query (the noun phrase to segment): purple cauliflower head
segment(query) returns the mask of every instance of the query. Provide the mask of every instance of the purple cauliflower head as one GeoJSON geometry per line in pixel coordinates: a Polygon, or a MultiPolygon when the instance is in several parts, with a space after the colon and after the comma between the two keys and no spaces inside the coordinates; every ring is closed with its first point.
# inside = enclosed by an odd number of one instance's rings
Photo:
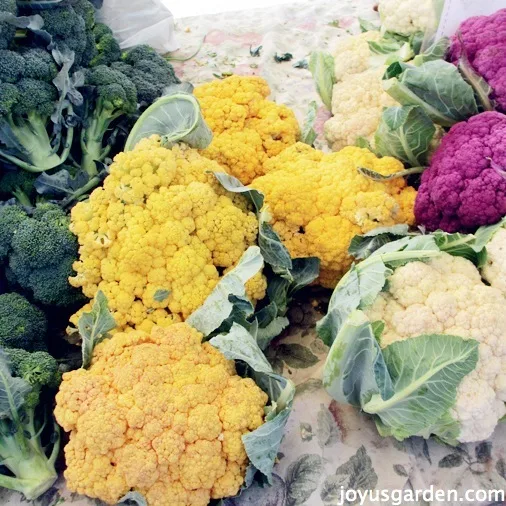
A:
{"type": "Polygon", "coordinates": [[[449,232],[474,232],[479,226],[497,223],[506,213],[506,115],[496,112],[485,112],[472,117],[468,121],[458,123],[452,127],[432,156],[430,166],[424,171],[415,203],[415,215],[417,223],[426,227],[429,232],[439,229],[449,232]]]}
{"type": "Polygon", "coordinates": [[[491,15],[472,17],[463,22],[452,39],[448,58],[456,65],[464,51],[475,71],[485,79],[493,90],[491,98],[495,100],[497,109],[506,112],[506,9],[502,9],[491,15]]]}

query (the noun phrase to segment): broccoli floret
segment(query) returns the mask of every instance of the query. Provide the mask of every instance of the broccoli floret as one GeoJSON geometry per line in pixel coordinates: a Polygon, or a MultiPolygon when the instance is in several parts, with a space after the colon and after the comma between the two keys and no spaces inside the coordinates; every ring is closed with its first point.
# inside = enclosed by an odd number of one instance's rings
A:
{"type": "Polygon", "coordinates": [[[28,78],[20,80],[17,84],[19,95],[18,101],[13,108],[13,114],[19,116],[26,115],[32,123],[36,122],[51,115],[54,108],[54,103],[58,96],[56,88],[51,84],[46,82],[28,78]]]}
{"type": "Polygon", "coordinates": [[[87,30],[85,21],[72,6],[66,6],[43,10],[36,12],[44,19],[44,29],[52,35],[53,41],[61,51],[68,49],[74,52],[75,56],[74,61],[74,66],[80,66],[86,50],[87,42],[87,30]]]}
{"type": "Polygon", "coordinates": [[[4,206],[0,208],[0,264],[6,260],[10,251],[10,245],[14,234],[19,226],[27,219],[27,215],[20,206],[4,206]]]}
{"type": "Polygon", "coordinates": [[[123,55],[123,61],[113,64],[112,67],[122,72],[130,78],[137,88],[138,102],[148,105],[152,103],[163,94],[164,89],[171,84],[178,84],[180,81],[175,75],[172,65],[149,46],[143,45],[132,48],[123,55]]]}
{"type": "Polygon", "coordinates": [[[20,79],[25,76],[26,68],[26,62],[22,55],[16,52],[9,50],[0,50],[0,81],[7,83],[16,83],[20,79]]]}
{"type": "Polygon", "coordinates": [[[97,23],[94,28],[93,32],[97,54],[90,62],[90,66],[107,65],[120,60],[122,53],[120,47],[111,30],[108,26],[102,23],[97,23]]]}
{"type": "Polygon", "coordinates": [[[83,18],[85,25],[88,30],[92,30],[95,25],[95,9],[93,5],[87,0],[72,0],[71,5],[74,10],[77,14],[83,18]]]}
{"type": "Polygon", "coordinates": [[[51,82],[58,75],[58,68],[54,59],[51,53],[42,48],[23,48],[20,53],[25,61],[24,77],[35,79],[47,82],[51,82]]]}
{"type": "MultiPolygon", "coordinates": [[[[4,21],[0,21],[0,49],[7,49],[11,44],[15,37],[16,33],[16,27],[13,25],[4,21]]],[[[17,16],[18,13],[16,0],[0,0],[0,12],[5,12],[17,16]]]]}
{"type": "Polygon", "coordinates": [[[45,349],[45,338],[47,330],[47,321],[44,313],[21,295],[17,293],[0,294],[0,346],[8,348],[20,348],[29,351],[45,349]]]}
{"type": "Polygon", "coordinates": [[[88,116],[85,120],[85,126],[81,133],[81,146],[83,154],[81,165],[92,178],[98,173],[95,161],[102,161],[107,155],[110,148],[104,145],[104,138],[113,121],[125,115],[131,114],[137,110],[137,94],[135,86],[129,78],[124,74],[104,65],[100,65],[88,71],[86,75],[86,81],[94,90],[93,96],[87,97],[87,106],[88,116]]]}
{"type": "Polygon", "coordinates": [[[16,170],[7,170],[2,174],[0,172],[0,197],[7,198],[14,196],[20,204],[27,206],[32,206],[32,201],[31,200],[35,193],[34,182],[38,175],[21,169],[16,170]]]}
{"type": "MultiPolygon", "coordinates": [[[[68,278],[75,274],[71,266],[77,257],[78,242],[76,238],[68,228],[70,219],[58,206],[51,204],[38,204],[32,217],[27,217],[14,227],[14,231],[11,235],[7,254],[8,260],[8,266],[6,273],[9,283],[30,292],[35,300],[43,305],[66,306],[74,304],[83,298],[79,291],[69,285],[68,278]]],[[[0,209],[0,226],[2,215],[5,211],[0,209]]]]}
{"type": "Polygon", "coordinates": [[[0,486],[20,492],[30,501],[35,499],[48,490],[58,478],[54,466],[59,450],[59,429],[55,422],[49,430],[45,430],[47,409],[43,399],[58,382],[57,362],[48,354],[39,352],[31,354],[20,350],[0,350],[0,396],[10,401],[5,403],[0,422],[0,460],[3,466],[9,470],[10,474],[0,474],[0,486]],[[52,447],[51,454],[45,453],[52,447]]]}

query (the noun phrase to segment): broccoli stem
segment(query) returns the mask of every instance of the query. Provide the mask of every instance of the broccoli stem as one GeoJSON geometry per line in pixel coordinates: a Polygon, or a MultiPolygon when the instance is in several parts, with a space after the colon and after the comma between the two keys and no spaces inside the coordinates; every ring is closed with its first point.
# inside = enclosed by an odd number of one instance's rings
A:
{"type": "Polygon", "coordinates": [[[46,455],[35,426],[34,417],[34,410],[30,409],[23,421],[16,420],[14,429],[4,421],[0,422],[0,461],[14,476],[0,475],[0,486],[23,493],[27,500],[34,500],[48,490],[56,482],[57,476],[54,464],[60,448],[59,431],[49,459],[46,455]]]}
{"type": "Polygon", "coordinates": [[[58,156],[57,151],[61,145],[52,148],[52,141],[47,131],[46,123],[43,118],[34,113],[28,115],[27,119],[17,125],[11,117],[9,125],[13,137],[20,148],[21,152],[28,161],[21,159],[0,149],[0,156],[21,168],[30,172],[43,172],[56,167],[64,163],[70,152],[73,139],[74,128],[69,126],[64,140],[62,153],[58,156]]]}
{"type": "Polygon", "coordinates": [[[112,121],[121,115],[121,113],[113,113],[109,110],[98,107],[99,112],[94,115],[90,120],[86,128],[81,131],[81,148],[83,155],[81,166],[87,173],[91,177],[97,176],[98,172],[96,161],[102,162],[110,151],[110,146],[103,146],[105,136],[109,128],[112,121]]]}
{"type": "Polygon", "coordinates": [[[24,191],[20,188],[16,188],[15,190],[11,192],[13,196],[17,199],[20,204],[27,207],[31,207],[32,206],[32,202],[31,201],[24,191]]]}

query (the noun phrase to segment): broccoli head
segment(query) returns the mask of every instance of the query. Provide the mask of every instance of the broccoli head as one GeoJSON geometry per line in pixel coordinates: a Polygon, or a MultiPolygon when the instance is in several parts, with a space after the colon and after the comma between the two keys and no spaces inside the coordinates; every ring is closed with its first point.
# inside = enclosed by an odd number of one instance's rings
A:
{"type": "Polygon", "coordinates": [[[15,170],[5,170],[4,173],[0,172],[0,198],[9,198],[13,196],[17,199],[20,204],[27,206],[31,206],[31,200],[35,193],[34,182],[37,177],[37,174],[19,169],[15,170]]]}
{"type": "Polygon", "coordinates": [[[27,219],[27,215],[20,206],[4,206],[0,208],[0,264],[4,263],[8,258],[12,238],[18,227],[27,219]]]}
{"type": "MultiPolygon", "coordinates": [[[[68,277],[73,275],[72,265],[77,257],[78,246],[76,237],[68,230],[69,218],[58,206],[52,204],[37,204],[33,216],[29,216],[13,227],[14,231],[11,235],[7,253],[8,266],[6,272],[8,282],[14,286],[19,286],[23,289],[30,292],[35,300],[42,304],[52,306],[69,306],[82,300],[83,296],[68,283],[68,277]]],[[[2,220],[2,215],[10,208],[0,209],[0,225],[2,220]]]]}
{"type": "Polygon", "coordinates": [[[58,68],[54,59],[51,53],[44,49],[39,47],[35,47],[33,48],[22,48],[20,54],[23,58],[25,63],[23,76],[25,77],[47,82],[52,82],[58,73],[58,68]]]}
{"type": "Polygon", "coordinates": [[[25,76],[26,70],[26,65],[25,58],[20,54],[14,51],[8,50],[0,50],[0,81],[6,83],[15,83],[20,79],[25,76]]]}
{"type": "Polygon", "coordinates": [[[17,86],[19,95],[18,100],[12,110],[14,115],[25,115],[30,119],[37,121],[42,117],[49,117],[52,113],[54,109],[54,103],[58,96],[56,88],[52,84],[34,79],[26,78],[18,81],[17,86]]]}
{"type": "Polygon", "coordinates": [[[47,323],[45,315],[40,309],[33,305],[25,298],[21,295],[17,293],[0,294],[0,346],[7,348],[20,348],[27,351],[42,350],[46,348],[45,341],[47,329],[47,323]]]}
{"type": "MultiPolygon", "coordinates": [[[[6,49],[10,46],[14,39],[16,34],[16,27],[5,21],[0,21],[0,49],[6,49]]],[[[0,12],[6,12],[15,16],[17,16],[18,13],[16,0],[0,0],[0,12]]]]}
{"type": "Polygon", "coordinates": [[[92,30],[95,25],[95,9],[93,5],[87,0],[71,0],[70,4],[76,13],[84,20],[85,26],[88,30],[92,30]]]}
{"type": "Polygon", "coordinates": [[[58,368],[55,360],[49,354],[40,352],[32,353],[21,350],[12,350],[0,349],[0,396],[11,400],[5,404],[0,421],[0,460],[9,473],[0,472],[0,486],[20,492],[30,501],[35,499],[48,490],[54,483],[58,477],[54,466],[59,450],[59,427],[54,423],[50,430],[46,430],[46,404],[42,397],[46,397],[58,382],[58,368]],[[45,453],[52,447],[51,454],[45,453]]]}
{"type": "Polygon", "coordinates": [[[90,60],[90,66],[109,65],[116,61],[120,60],[122,53],[119,44],[115,38],[111,29],[106,25],[102,23],[97,23],[93,30],[96,52],[96,56],[90,60]]]}

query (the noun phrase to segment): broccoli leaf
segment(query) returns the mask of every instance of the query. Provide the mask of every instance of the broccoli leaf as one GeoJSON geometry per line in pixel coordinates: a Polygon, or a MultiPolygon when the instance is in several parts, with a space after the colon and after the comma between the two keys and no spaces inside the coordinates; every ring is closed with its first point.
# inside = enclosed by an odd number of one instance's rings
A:
{"type": "Polygon", "coordinates": [[[438,335],[422,335],[393,343],[382,350],[377,343],[371,323],[362,311],[354,311],[348,318],[339,331],[329,353],[324,367],[323,384],[331,396],[339,402],[353,405],[374,416],[379,432],[384,436],[391,435],[401,440],[414,435],[428,436],[427,430],[448,431],[448,411],[455,402],[457,388],[464,377],[475,368],[478,357],[478,343],[473,340],[466,340],[458,336],[438,335]]]}
{"type": "Polygon", "coordinates": [[[77,190],[85,185],[89,182],[89,176],[85,171],[81,170],[79,171],[73,176],[65,169],[61,169],[53,174],[42,173],[34,182],[34,187],[39,194],[58,198],[62,198],[74,194],[76,190],[77,190]]]}
{"type": "Polygon", "coordinates": [[[91,312],[84,312],[78,322],[78,329],[82,339],[82,353],[83,359],[82,368],[87,368],[91,364],[94,347],[109,336],[108,332],[115,328],[116,324],[114,319],[109,310],[108,306],[108,302],[103,292],[99,290],[96,295],[91,312]]]}
{"type": "Polygon", "coordinates": [[[315,101],[311,101],[309,105],[308,111],[301,134],[301,138],[300,141],[313,147],[313,145],[317,137],[317,134],[314,129],[314,125],[316,120],[317,112],[318,107],[315,101]]]}
{"type": "Polygon", "coordinates": [[[311,54],[309,61],[309,69],[315,82],[317,90],[322,101],[329,111],[332,109],[332,96],[333,86],[336,82],[334,70],[334,59],[330,54],[320,51],[316,51],[311,54]]]}
{"type": "Polygon", "coordinates": [[[429,147],[436,131],[434,124],[422,108],[414,106],[405,106],[403,107],[389,107],[383,111],[380,122],[375,134],[375,140],[376,152],[382,156],[392,156],[413,167],[425,166],[428,162],[429,147]]]}
{"type": "Polygon", "coordinates": [[[220,327],[223,321],[229,317],[233,309],[234,305],[230,300],[230,294],[240,298],[246,298],[245,283],[262,269],[264,263],[259,247],[255,246],[250,246],[245,252],[234,269],[228,272],[215,287],[211,293],[200,307],[188,317],[187,323],[195,328],[207,336],[220,327]]]}
{"type": "Polygon", "coordinates": [[[31,391],[31,387],[29,383],[23,379],[13,377],[10,368],[10,360],[6,353],[0,347],[0,419],[8,419],[18,424],[20,417],[19,411],[25,403],[26,395],[31,391]]]}
{"type": "Polygon", "coordinates": [[[204,121],[198,101],[187,89],[184,85],[174,85],[167,90],[167,94],[157,100],[143,112],[133,127],[127,139],[124,151],[131,151],[142,138],[149,137],[156,134],[162,136],[162,146],[169,148],[178,142],[183,142],[196,149],[204,149],[212,142],[212,132],[204,121]]]}
{"type": "Polygon", "coordinates": [[[388,68],[385,76],[387,80],[383,81],[383,86],[389,95],[402,105],[409,106],[420,106],[435,123],[448,128],[457,122],[465,120],[479,112],[473,89],[462,77],[455,66],[443,60],[433,60],[425,63],[418,67],[404,64],[394,63],[388,68]]]}

